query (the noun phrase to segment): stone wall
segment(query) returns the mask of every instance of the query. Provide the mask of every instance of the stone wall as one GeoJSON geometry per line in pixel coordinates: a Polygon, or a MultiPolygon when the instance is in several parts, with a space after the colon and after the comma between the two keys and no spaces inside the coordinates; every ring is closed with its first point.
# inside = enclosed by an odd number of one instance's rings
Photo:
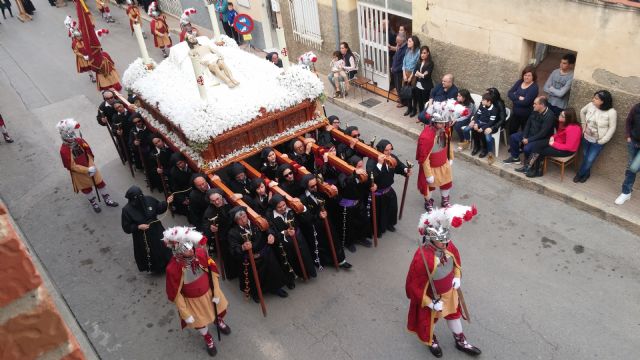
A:
{"type": "Polygon", "coordinates": [[[624,136],[624,121],[633,104],[640,102],[640,68],[634,59],[638,58],[640,43],[640,11],[635,8],[627,8],[621,5],[609,5],[597,0],[542,0],[535,2],[523,0],[494,0],[489,8],[474,0],[447,1],[443,0],[430,0],[425,8],[424,3],[414,2],[413,13],[413,28],[423,43],[430,46],[435,64],[434,82],[446,73],[454,73],[456,86],[478,93],[491,86],[495,86],[503,95],[519,77],[520,71],[532,57],[532,45],[537,42],[577,51],[574,83],[571,90],[570,105],[578,111],[591,100],[594,92],[601,89],[609,90],[614,96],[614,106],[618,113],[618,120],[616,133],[595,164],[593,173],[617,183],[622,182],[627,159],[626,142],[624,136]],[[502,9],[499,16],[493,11],[497,8],[502,9]],[[568,21],[558,21],[564,17],[568,21]]]}
{"type": "Polygon", "coordinates": [[[0,315],[0,355],[3,360],[33,359],[37,358],[48,359],[78,360],[86,358],[76,340],[65,323],[32,260],[19,234],[13,226],[5,207],[0,202],[0,260],[0,315]]]}
{"type": "MultiPolygon", "coordinates": [[[[336,43],[332,3],[331,0],[318,0],[318,9],[323,43],[320,49],[314,48],[295,40],[292,29],[289,5],[289,1],[280,1],[281,6],[283,23],[290,61],[296,63],[299,56],[308,51],[313,51],[318,57],[318,61],[316,64],[316,71],[326,75],[329,71],[329,64],[331,60],[333,52],[339,49],[339,44],[336,43]]],[[[338,12],[340,40],[348,43],[352,51],[360,52],[359,43],[356,0],[341,0],[337,1],[338,7],[338,12]]]]}

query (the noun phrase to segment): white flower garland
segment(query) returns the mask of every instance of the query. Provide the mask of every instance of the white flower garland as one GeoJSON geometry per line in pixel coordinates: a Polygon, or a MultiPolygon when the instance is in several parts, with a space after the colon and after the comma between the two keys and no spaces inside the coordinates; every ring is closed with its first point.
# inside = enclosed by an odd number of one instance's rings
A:
{"type": "MultiPolygon", "coordinates": [[[[122,78],[122,82],[125,89],[129,90],[135,82],[144,77],[151,74],[152,70],[147,69],[147,66],[143,62],[142,58],[138,58],[132,63],[131,63],[125,71],[122,78]]],[[[151,59],[153,68],[157,67],[157,63],[151,59]]]]}
{"type": "Polygon", "coordinates": [[[263,139],[254,144],[248,145],[236,150],[229,154],[212,161],[205,165],[208,168],[219,168],[232,158],[240,156],[253,150],[260,149],[267,146],[270,146],[274,143],[283,138],[293,134],[298,131],[317,124],[323,121],[325,119],[321,118],[315,118],[290,128],[281,133],[279,133],[263,139]]]}

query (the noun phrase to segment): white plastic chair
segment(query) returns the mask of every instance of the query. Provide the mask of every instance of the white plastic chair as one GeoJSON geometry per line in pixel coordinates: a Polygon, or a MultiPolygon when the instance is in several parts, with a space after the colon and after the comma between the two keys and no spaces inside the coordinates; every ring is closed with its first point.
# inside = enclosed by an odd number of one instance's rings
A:
{"type": "Polygon", "coordinates": [[[506,134],[505,128],[509,120],[511,115],[511,111],[509,108],[505,108],[506,116],[505,122],[502,128],[497,132],[493,134],[492,133],[493,140],[494,138],[495,153],[495,157],[498,157],[499,153],[500,134],[502,133],[504,139],[505,145],[508,145],[507,132],[506,134]]]}

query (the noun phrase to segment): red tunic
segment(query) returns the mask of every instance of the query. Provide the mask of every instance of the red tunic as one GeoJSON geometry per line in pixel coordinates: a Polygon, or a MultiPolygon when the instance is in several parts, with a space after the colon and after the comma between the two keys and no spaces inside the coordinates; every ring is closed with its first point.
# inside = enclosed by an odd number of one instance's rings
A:
{"type": "MultiPolygon", "coordinates": [[[[407,275],[405,288],[406,292],[406,296],[410,299],[410,304],[408,313],[407,330],[416,334],[422,342],[431,345],[432,341],[432,329],[435,322],[436,313],[429,308],[422,306],[423,298],[423,293],[432,298],[434,297],[429,284],[427,272],[425,268],[423,259],[419,252],[422,251],[429,268],[429,274],[433,274],[436,266],[434,249],[427,245],[416,250],[407,275]]],[[[447,277],[433,282],[439,295],[452,290],[452,281],[454,270],[447,277]]],[[[455,262],[453,267],[460,269],[461,265],[459,253],[453,242],[449,242],[445,251],[449,253],[453,258],[455,262]]],[[[459,313],[460,311],[459,304],[456,304],[459,313]]]]}
{"type": "MultiPolygon", "coordinates": [[[[166,271],[166,290],[168,298],[172,302],[175,300],[180,283],[182,279],[183,271],[183,265],[176,261],[175,257],[172,257],[167,266],[166,271]]],[[[203,248],[196,248],[196,257],[199,264],[204,267],[206,267],[208,263],[208,268],[215,273],[218,273],[217,266],[213,260],[209,258],[203,248]]],[[[207,286],[202,293],[198,295],[194,295],[197,291],[196,287],[200,280],[200,279],[191,284],[183,285],[181,292],[185,297],[198,297],[205,293],[208,289],[209,283],[207,274],[202,275],[205,277],[207,286]],[[188,288],[193,285],[193,290],[188,288]]]]}
{"type": "Polygon", "coordinates": [[[437,151],[433,152],[437,130],[434,126],[429,126],[425,126],[419,137],[416,152],[416,159],[418,163],[419,171],[418,180],[418,189],[423,194],[428,194],[428,189],[429,185],[425,178],[433,174],[426,174],[422,164],[428,159],[429,161],[428,167],[431,169],[440,167],[446,164],[450,158],[448,153],[450,137],[450,130],[445,129],[446,146],[443,147],[437,151]]]}
{"type": "MultiPolygon", "coordinates": [[[[163,35],[169,35],[169,28],[165,20],[164,16],[160,16],[156,18],[151,20],[150,24],[151,32],[154,37],[154,47],[160,47],[158,36],[156,33],[157,31],[163,35]],[[159,26],[157,28],[157,22],[159,26]]],[[[168,44],[165,46],[169,47],[172,46],[171,39],[172,38],[168,37],[168,44]]]]}
{"type": "MultiPolygon", "coordinates": [[[[74,159],[75,164],[87,167],[89,167],[89,160],[87,156],[95,157],[88,143],[83,139],[79,138],[75,138],[75,142],[84,150],[83,154],[75,158],[74,159]]],[[[60,149],[60,153],[63,164],[66,169],[72,170],[71,165],[71,146],[61,145],[60,149]]]]}

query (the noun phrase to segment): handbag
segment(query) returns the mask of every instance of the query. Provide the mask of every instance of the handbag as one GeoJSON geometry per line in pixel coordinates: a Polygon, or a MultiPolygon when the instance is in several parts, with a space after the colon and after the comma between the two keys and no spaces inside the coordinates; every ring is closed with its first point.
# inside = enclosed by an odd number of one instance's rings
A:
{"type": "Polygon", "coordinates": [[[402,101],[411,101],[412,97],[412,87],[409,85],[403,85],[401,89],[400,88],[399,96],[402,101]]]}

